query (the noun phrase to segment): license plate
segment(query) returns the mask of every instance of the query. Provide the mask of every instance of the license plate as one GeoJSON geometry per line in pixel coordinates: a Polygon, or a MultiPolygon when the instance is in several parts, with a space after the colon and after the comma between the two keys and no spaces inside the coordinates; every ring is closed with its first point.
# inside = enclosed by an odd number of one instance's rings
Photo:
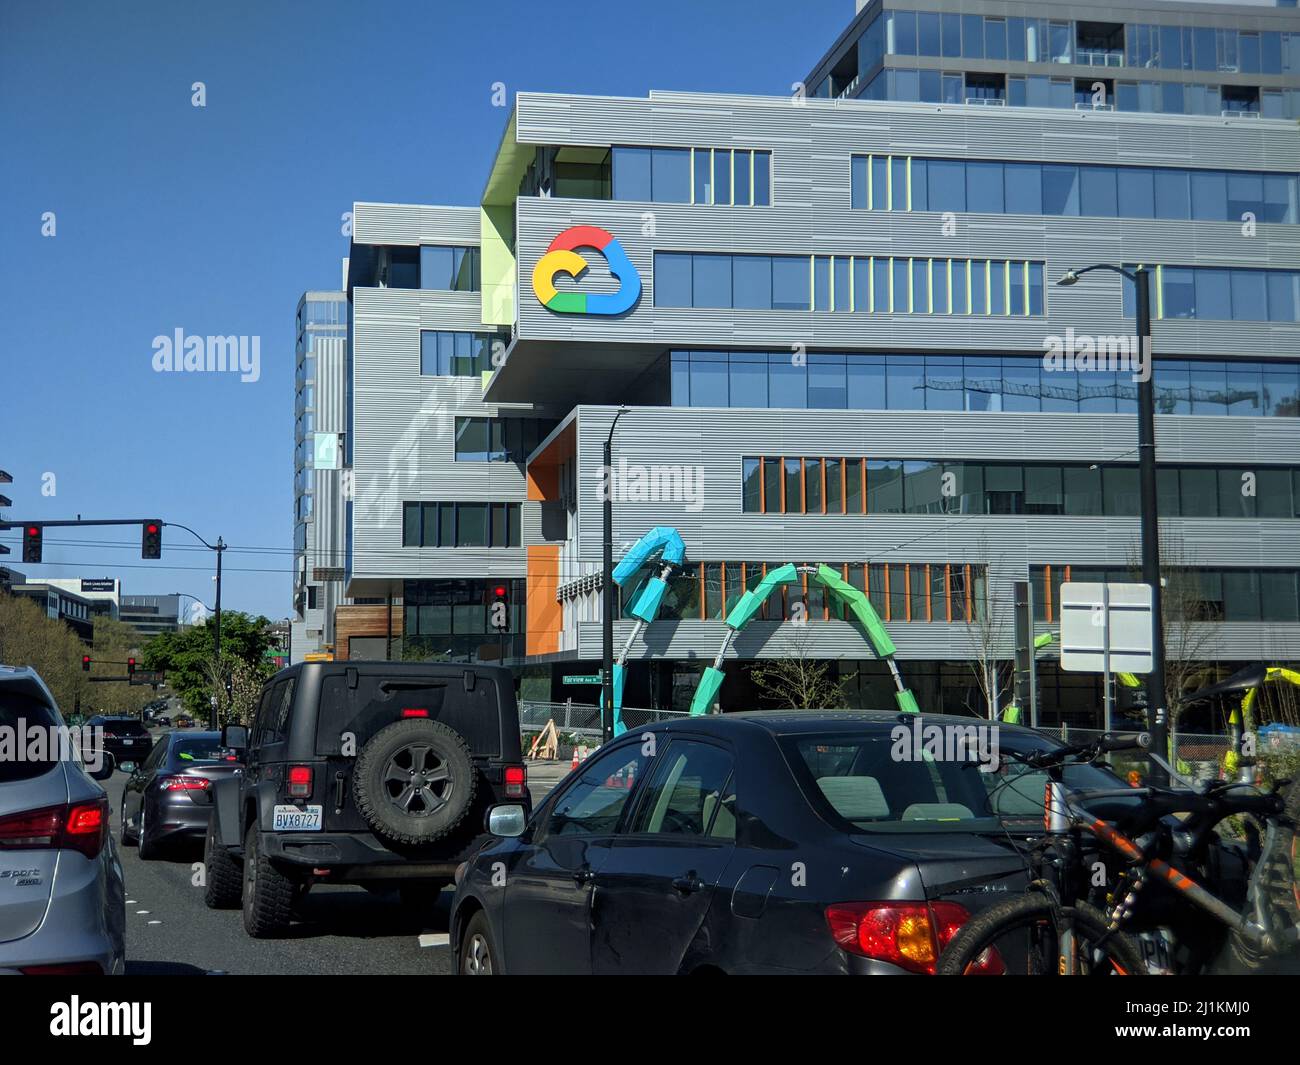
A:
{"type": "Polygon", "coordinates": [[[123,745],[132,745],[135,740],[128,738],[122,740],[123,745]]]}
{"type": "Polygon", "coordinates": [[[319,805],[300,807],[292,805],[275,805],[273,816],[273,831],[320,831],[322,827],[322,815],[323,807],[319,805]]]}
{"type": "Polygon", "coordinates": [[[1159,929],[1153,932],[1142,932],[1138,937],[1144,960],[1149,971],[1154,974],[1171,974],[1173,970],[1173,946],[1172,937],[1166,929],[1159,929]]]}

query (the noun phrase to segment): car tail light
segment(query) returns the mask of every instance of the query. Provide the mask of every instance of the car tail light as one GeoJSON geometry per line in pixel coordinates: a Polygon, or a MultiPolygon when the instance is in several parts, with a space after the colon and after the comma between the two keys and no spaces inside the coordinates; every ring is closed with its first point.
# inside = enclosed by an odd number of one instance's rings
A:
{"type": "Polygon", "coordinates": [[[294,766],[289,769],[288,776],[288,794],[292,797],[310,797],[312,790],[312,782],[313,776],[311,766],[294,766]]]}
{"type": "Polygon", "coordinates": [[[0,818],[0,850],[39,849],[73,849],[92,859],[98,855],[106,839],[108,820],[108,803],[106,797],[92,802],[49,807],[0,818]]]}
{"type": "Polygon", "coordinates": [[[78,962],[28,966],[19,967],[19,971],[25,975],[43,975],[62,976],[85,975],[105,975],[102,968],[97,962],[78,962]]]}
{"type": "Polygon", "coordinates": [[[402,718],[428,718],[430,712],[425,708],[419,708],[409,707],[402,709],[401,714],[402,718]]]}
{"type": "Polygon", "coordinates": [[[506,766],[504,775],[505,787],[505,793],[508,798],[523,798],[526,790],[526,767],[519,765],[506,766]]]}
{"type": "Polygon", "coordinates": [[[940,952],[969,918],[969,913],[957,903],[937,901],[932,903],[905,902],[842,903],[827,907],[826,916],[833,938],[847,953],[891,963],[913,972],[934,975],[940,952]]]}
{"type": "Polygon", "coordinates": [[[159,785],[161,790],[170,791],[204,791],[210,789],[211,781],[205,778],[190,776],[174,776],[161,778],[159,785]]]}

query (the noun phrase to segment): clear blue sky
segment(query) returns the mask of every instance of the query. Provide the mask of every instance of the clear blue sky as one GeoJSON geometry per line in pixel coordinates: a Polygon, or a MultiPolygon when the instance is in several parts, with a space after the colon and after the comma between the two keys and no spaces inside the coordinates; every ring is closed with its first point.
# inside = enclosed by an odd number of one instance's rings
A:
{"type": "MultiPolygon", "coordinates": [[[[7,518],[161,517],[230,543],[223,606],[282,617],[291,610],[294,311],[304,289],[337,287],[346,245],[339,218],[357,200],[476,205],[509,111],[490,105],[494,81],[509,89],[640,96],[655,88],[786,94],[852,18],[853,0],[654,0],[650,2],[320,2],[205,3],[0,0],[0,467],[14,476],[7,518]],[[241,384],[234,375],[154,373],[152,338],[179,328],[188,334],[261,336],[261,379],[241,384]],[[206,83],[206,108],[191,106],[191,84],[206,83]],[[56,215],[56,236],[41,236],[44,212],[56,215]],[[40,491],[45,473],[55,474],[55,496],[40,491]]],[[[14,552],[0,559],[33,577],[119,576],[128,595],[185,591],[211,601],[211,556],[178,530],[167,530],[161,562],[139,559],[139,528],[124,530],[48,530],[43,567],[21,565],[17,531],[0,534],[14,552]]]]}

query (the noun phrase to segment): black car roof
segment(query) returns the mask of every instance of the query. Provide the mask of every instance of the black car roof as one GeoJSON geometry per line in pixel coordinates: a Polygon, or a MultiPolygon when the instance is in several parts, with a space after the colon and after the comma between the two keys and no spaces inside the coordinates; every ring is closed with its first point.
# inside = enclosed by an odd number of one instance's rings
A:
{"type": "Polygon", "coordinates": [[[991,721],[981,717],[924,713],[917,715],[894,710],[770,710],[766,711],[747,711],[682,718],[657,724],[671,730],[686,728],[722,732],[735,728],[758,728],[775,735],[819,734],[827,732],[860,730],[865,726],[885,727],[900,724],[909,724],[917,719],[942,725],[982,725],[997,724],[1001,729],[1023,734],[1031,734],[1033,730],[1017,725],[991,721]]]}

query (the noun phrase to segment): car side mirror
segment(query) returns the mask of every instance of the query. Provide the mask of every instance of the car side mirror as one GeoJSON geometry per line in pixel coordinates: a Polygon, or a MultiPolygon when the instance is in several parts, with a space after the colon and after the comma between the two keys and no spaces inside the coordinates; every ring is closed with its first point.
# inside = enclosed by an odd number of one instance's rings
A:
{"type": "Polygon", "coordinates": [[[237,752],[246,751],[248,744],[248,730],[246,726],[238,725],[227,725],[222,728],[221,744],[232,751],[237,752]]]}
{"type": "Polygon", "coordinates": [[[501,838],[516,838],[522,835],[527,825],[527,817],[523,806],[518,804],[504,804],[490,807],[486,820],[486,829],[491,835],[501,838]]]}

